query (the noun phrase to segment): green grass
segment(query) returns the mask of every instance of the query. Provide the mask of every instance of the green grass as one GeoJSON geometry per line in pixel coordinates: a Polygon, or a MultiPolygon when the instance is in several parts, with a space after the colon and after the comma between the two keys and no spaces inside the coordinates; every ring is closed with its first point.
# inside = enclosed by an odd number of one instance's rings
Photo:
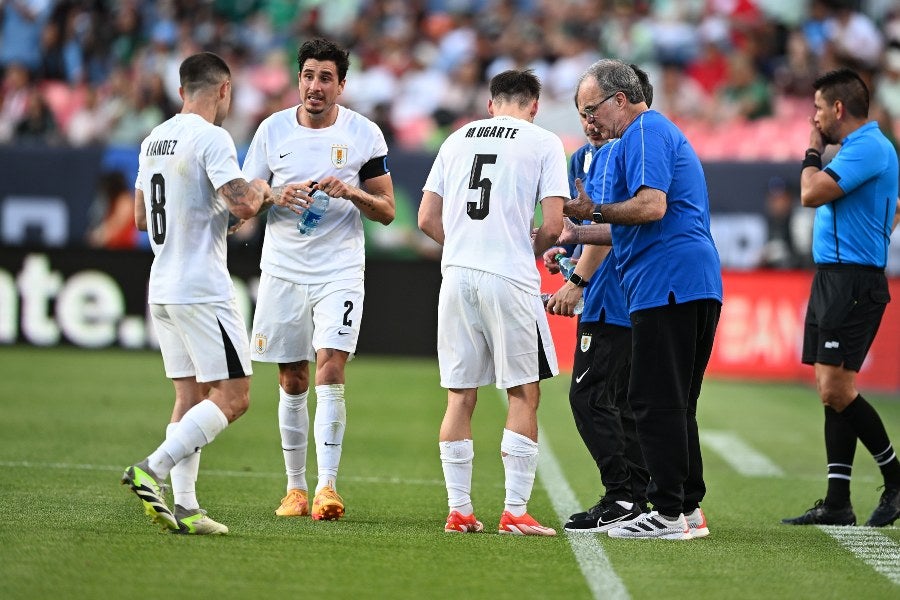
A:
{"type": "MultiPolygon", "coordinates": [[[[273,512],[285,490],[277,423],[276,369],[256,362],[249,412],[204,450],[198,491],[203,505],[232,531],[224,538],[176,536],[158,532],[142,514],[137,499],[117,483],[123,467],[146,456],[161,440],[171,411],[172,391],[157,353],[0,347],[0,576],[3,598],[99,598],[135,595],[171,598],[589,598],[591,594],[565,535],[543,539],[485,535],[451,536],[441,533],[446,507],[436,440],[446,395],[439,386],[436,361],[362,356],[348,365],[348,423],[339,487],[349,507],[345,520],[319,524],[306,519],[276,519],[273,512]]],[[[684,543],[623,541],[597,537],[632,598],[897,598],[900,588],[862,562],[819,529],[778,525],[781,518],[801,513],[825,492],[821,410],[813,390],[799,386],[707,381],[701,401],[700,429],[730,430],[785,470],[786,477],[749,478],[738,475],[714,452],[704,449],[708,494],[704,504],[712,533],[707,539],[684,543]]],[[[592,505],[600,489],[597,473],[574,428],[567,400],[567,375],[545,382],[540,417],[546,441],[582,505],[592,505]]],[[[503,498],[499,442],[505,409],[496,390],[484,388],[475,416],[475,465],[473,494],[477,512],[489,530],[495,529],[503,498]]],[[[880,477],[870,456],[860,444],[854,471],[853,498],[858,517],[864,521],[877,502],[880,477]]],[[[900,442],[900,403],[897,398],[871,396],[896,444],[900,442]]],[[[528,511],[549,524],[556,520],[548,492],[537,483],[528,511]]],[[[884,533],[900,544],[900,528],[886,528],[884,533]]]]}

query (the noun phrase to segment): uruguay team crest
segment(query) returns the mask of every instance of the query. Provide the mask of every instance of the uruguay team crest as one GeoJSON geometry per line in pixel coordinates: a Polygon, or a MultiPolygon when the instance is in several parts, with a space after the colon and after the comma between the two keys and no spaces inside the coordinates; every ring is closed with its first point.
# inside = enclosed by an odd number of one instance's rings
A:
{"type": "Polygon", "coordinates": [[[264,354],[267,349],[267,336],[263,334],[256,334],[254,337],[254,341],[253,345],[255,349],[258,354],[264,354]]]}
{"type": "Polygon", "coordinates": [[[581,336],[580,343],[580,348],[582,352],[587,352],[590,347],[592,339],[592,334],[585,334],[581,336]]]}
{"type": "Polygon", "coordinates": [[[332,148],[331,157],[333,165],[337,168],[342,168],[347,164],[348,158],[348,146],[342,145],[333,145],[332,148]]]}

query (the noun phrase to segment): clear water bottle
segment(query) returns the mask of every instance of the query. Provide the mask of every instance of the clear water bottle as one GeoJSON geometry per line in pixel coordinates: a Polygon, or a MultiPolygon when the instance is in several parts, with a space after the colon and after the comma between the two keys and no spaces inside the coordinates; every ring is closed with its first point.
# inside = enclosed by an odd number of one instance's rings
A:
{"type": "MultiPolygon", "coordinates": [[[[556,254],[556,260],[565,279],[568,280],[574,271],[576,266],[576,262],[562,254],[556,254]]],[[[576,304],[572,312],[577,315],[582,313],[584,306],[584,298],[582,293],[582,296],[576,304]]]]}
{"type": "Polygon", "coordinates": [[[304,211],[297,223],[297,229],[301,235],[309,235],[318,225],[327,210],[330,201],[330,197],[323,190],[315,190],[311,195],[313,199],[313,203],[304,211]]]}

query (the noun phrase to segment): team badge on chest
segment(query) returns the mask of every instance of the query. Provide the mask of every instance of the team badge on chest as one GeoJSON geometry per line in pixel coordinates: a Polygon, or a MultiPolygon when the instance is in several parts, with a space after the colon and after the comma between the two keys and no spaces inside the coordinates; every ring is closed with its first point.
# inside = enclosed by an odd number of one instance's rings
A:
{"type": "Polygon", "coordinates": [[[582,352],[587,352],[590,347],[592,339],[592,335],[588,334],[581,336],[580,341],[580,348],[582,352]]]}
{"type": "Polygon", "coordinates": [[[331,158],[333,165],[337,168],[342,168],[348,163],[348,146],[342,145],[332,145],[331,158]]]}
{"type": "Polygon", "coordinates": [[[260,334],[255,334],[254,339],[253,346],[258,354],[264,354],[267,349],[267,336],[260,334]]]}

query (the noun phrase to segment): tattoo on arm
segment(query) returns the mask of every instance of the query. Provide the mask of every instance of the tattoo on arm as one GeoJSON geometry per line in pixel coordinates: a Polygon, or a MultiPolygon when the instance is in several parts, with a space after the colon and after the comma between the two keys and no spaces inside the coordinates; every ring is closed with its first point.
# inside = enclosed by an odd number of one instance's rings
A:
{"type": "Polygon", "coordinates": [[[235,179],[225,184],[222,188],[222,195],[230,205],[241,205],[245,203],[244,199],[250,190],[250,185],[243,179],[235,179]]]}

